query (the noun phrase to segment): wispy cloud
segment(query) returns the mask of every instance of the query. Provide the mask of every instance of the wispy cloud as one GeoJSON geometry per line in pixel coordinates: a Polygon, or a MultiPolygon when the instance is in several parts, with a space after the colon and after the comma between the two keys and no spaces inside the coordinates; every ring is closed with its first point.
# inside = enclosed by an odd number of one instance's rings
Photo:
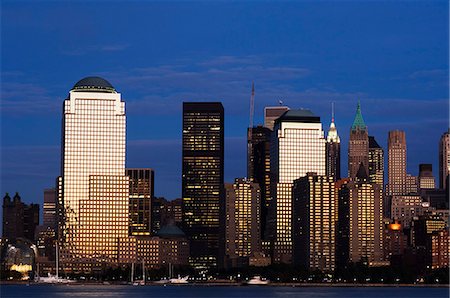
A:
{"type": "Polygon", "coordinates": [[[448,69],[431,69],[427,70],[421,70],[413,72],[409,75],[409,78],[413,79],[432,78],[437,78],[448,77],[448,69]]]}
{"type": "Polygon", "coordinates": [[[81,46],[69,49],[67,48],[61,50],[62,54],[70,56],[79,56],[88,54],[92,53],[111,52],[115,52],[122,51],[128,48],[130,46],[127,44],[108,44],[106,45],[89,45],[81,46]]]}

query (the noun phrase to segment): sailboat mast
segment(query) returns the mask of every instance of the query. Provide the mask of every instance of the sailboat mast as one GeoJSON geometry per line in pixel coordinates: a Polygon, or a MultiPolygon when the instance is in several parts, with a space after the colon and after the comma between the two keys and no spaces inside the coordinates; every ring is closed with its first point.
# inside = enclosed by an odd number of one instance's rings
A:
{"type": "Polygon", "coordinates": [[[134,277],[134,262],[132,262],[131,273],[131,283],[133,283],[134,277]]]}
{"type": "Polygon", "coordinates": [[[142,264],[143,268],[142,266],[143,274],[143,282],[145,286],[146,277],[145,276],[145,261],[143,258],[142,264]]]}
{"type": "Polygon", "coordinates": [[[56,278],[59,278],[59,255],[58,242],[56,242],[56,278]]]}

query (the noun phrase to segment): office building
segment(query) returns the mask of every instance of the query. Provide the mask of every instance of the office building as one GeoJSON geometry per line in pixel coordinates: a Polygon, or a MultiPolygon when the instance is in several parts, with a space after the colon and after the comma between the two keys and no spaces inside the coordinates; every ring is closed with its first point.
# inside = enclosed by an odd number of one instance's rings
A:
{"type": "Polygon", "coordinates": [[[225,183],[226,203],[226,207],[225,250],[227,265],[231,267],[239,267],[248,265],[249,257],[255,253],[260,252],[261,250],[261,193],[259,184],[243,178],[237,178],[233,184],[225,183]]]}
{"type": "Polygon", "coordinates": [[[334,120],[334,109],[332,119],[328,133],[327,137],[326,148],[326,176],[331,177],[336,181],[341,178],[340,167],[340,138],[337,131],[334,120]]]}
{"type": "Polygon", "coordinates": [[[384,151],[380,145],[378,144],[373,136],[369,136],[369,169],[368,167],[369,175],[369,180],[374,183],[379,184],[382,188],[384,185],[384,151]]]}
{"type": "Polygon", "coordinates": [[[26,204],[21,201],[20,195],[16,192],[15,196],[12,199],[7,192],[3,199],[3,214],[2,237],[10,239],[25,238],[30,241],[34,241],[36,228],[39,224],[39,204],[26,204]]]}
{"type": "Polygon", "coordinates": [[[224,175],[224,110],[222,104],[218,102],[183,102],[182,163],[183,229],[190,241],[191,249],[191,265],[198,270],[203,271],[209,268],[218,266],[220,241],[219,237],[223,231],[223,225],[224,199],[223,183],[224,175]]]}
{"type": "Polygon", "coordinates": [[[403,226],[397,222],[395,222],[387,225],[385,232],[384,244],[385,258],[387,260],[392,261],[400,256],[402,256],[407,248],[407,237],[403,231],[403,226]]]}
{"type": "Polygon", "coordinates": [[[393,219],[397,221],[405,228],[410,228],[413,219],[426,213],[430,208],[430,203],[422,200],[422,196],[415,194],[411,194],[407,195],[396,195],[392,196],[391,215],[393,219]]]}
{"type": "Polygon", "coordinates": [[[357,173],[361,163],[367,172],[369,167],[369,146],[368,129],[363,119],[361,112],[361,107],[358,101],[357,109],[354,121],[351,128],[350,133],[348,153],[348,177],[354,179],[355,179],[357,173]]]}
{"type": "Polygon", "coordinates": [[[258,127],[249,128],[248,139],[247,173],[247,177],[253,181],[259,184],[261,195],[261,233],[262,237],[266,236],[266,226],[269,220],[268,215],[271,208],[272,197],[270,191],[271,191],[270,180],[270,148],[271,130],[262,126],[256,126],[258,127]]]}
{"type": "Polygon", "coordinates": [[[346,184],[350,182],[349,177],[344,179],[339,180],[335,183],[335,187],[337,194],[337,213],[338,215],[336,229],[336,269],[339,271],[345,270],[350,260],[350,252],[349,248],[350,234],[350,194],[349,189],[346,184]]]}
{"type": "Polygon", "coordinates": [[[395,130],[393,131],[389,131],[388,138],[388,175],[387,194],[392,196],[393,195],[401,195],[409,193],[412,188],[414,184],[413,178],[407,178],[406,167],[406,160],[407,156],[406,147],[406,139],[404,131],[395,130]]]}
{"type": "Polygon", "coordinates": [[[59,236],[61,240],[61,262],[65,270],[85,271],[90,272],[95,264],[104,263],[117,263],[118,243],[117,238],[128,237],[129,219],[128,213],[129,207],[129,178],[125,174],[125,147],[126,125],[125,104],[121,99],[121,94],[117,92],[111,84],[104,79],[97,77],[87,77],[77,82],[71,90],[63,106],[62,168],[61,177],[62,210],[63,222],[62,232],[59,236]]]}
{"type": "Polygon", "coordinates": [[[56,231],[57,227],[57,209],[56,190],[53,188],[49,189],[45,189],[44,192],[43,218],[43,226],[45,227],[49,227],[55,231],[56,231]]]}
{"type": "Polygon", "coordinates": [[[439,188],[443,189],[447,189],[448,187],[447,182],[448,184],[449,179],[450,167],[450,136],[449,138],[450,128],[449,131],[445,132],[441,137],[439,145],[439,184],[439,188]]]}
{"type": "Polygon", "coordinates": [[[276,120],[287,111],[289,110],[289,107],[280,105],[281,106],[277,106],[265,107],[264,110],[264,127],[265,127],[273,131],[274,130],[274,126],[275,120],[276,120]]]}
{"type": "Polygon", "coordinates": [[[384,254],[383,249],[383,216],[382,212],[383,208],[381,192],[381,187],[377,184],[369,182],[369,177],[363,165],[361,164],[355,180],[346,184],[349,204],[349,256],[350,262],[357,262],[361,261],[370,263],[383,261],[384,254]]]}
{"type": "Polygon", "coordinates": [[[145,236],[151,235],[151,229],[152,199],[154,196],[154,171],[149,168],[126,168],[126,174],[129,178],[129,236],[145,236]]]}
{"type": "Polygon", "coordinates": [[[435,179],[432,172],[432,164],[419,164],[419,172],[418,183],[419,189],[432,189],[436,188],[435,179]]]}
{"type": "Polygon", "coordinates": [[[322,125],[319,117],[315,115],[309,110],[302,109],[300,110],[289,110],[275,121],[274,131],[271,146],[271,172],[273,192],[271,193],[275,196],[276,212],[276,238],[274,248],[274,262],[280,263],[291,263],[292,258],[292,188],[294,180],[304,176],[309,172],[314,172],[321,176],[325,175],[325,142],[324,133],[322,129],[322,125]]]}
{"type": "Polygon", "coordinates": [[[303,269],[312,271],[333,272],[336,265],[335,251],[336,243],[337,205],[337,196],[333,177],[319,176],[314,173],[307,173],[307,175],[294,181],[293,192],[293,258],[294,264],[300,265],[303,269]]]}

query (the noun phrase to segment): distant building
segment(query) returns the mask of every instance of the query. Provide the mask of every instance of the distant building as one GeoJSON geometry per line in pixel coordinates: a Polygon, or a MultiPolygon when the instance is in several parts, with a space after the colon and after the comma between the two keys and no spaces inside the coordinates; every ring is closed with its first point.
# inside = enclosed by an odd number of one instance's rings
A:
{"type": "Polygon", "coordinates": [[[146,236],[151,235],[152,198],[154,197],[154,171],[149,168],[126,168],[126,174],[129,178],[129,236],[146,236]]]}
{"type": "Polygon", "coordinates": [[[182,188],[183,210],[183,229],[190,240],[191,250],[191,265],[200,271],[204,271],[219,266],[220,252],[223,231],[224,193],[223,189],[224,173],[224,110],[221,102],[183,102],[183,111],[182,152],[182,188]]]}
{"type": "Polygon", "coordinates": [[[368,167],[369,174],[369,178],[371,182],[378,184],[382,187],[384,186],[384,152],[382,147],[378,144],[373,136],[369,136],[369,169],[368,167]]]}
{"type": "Polygon", "coordinates": [[[391,196],[394,195],[402,195],[410,193],[412,182],[411,177],[407,182],[406,163],[407,154],[406,149],[406,139],[404,131],[395,130],[389,132],[388,139],[388,175],[387,194],[391,196]],[[410,187],[406,186],[410,184],[410,187]]]}
{"type": "Polygon", "coordinates": [[[408,194],[414,194],[418,193],[419,189],[419,183],[418,178],[419,177],[408,174],[406,176],[406,180],[405,193],[408,194]]]}
{"type": "Polygon", "coordinates": [[[179,228],[172,224],[162,227],[155,236],[133,236],[119,239],[119,249],[118,260],[120,264],[127,264],[136,263],[140,264],[144,263],[146,268],[152,269],[157,268],[164,268],[167,266],[184,266],[189,264],[189,242],[184,234],[179,228]]]}
{"type": "Polygon", "coordinates": [[[349,254],[351,262],[357,262],[362,261],[369,262],[378,262],[383,261],[384,256],[383,247],[383,233],[384,229],[382,220],[383,216],[382,212],[383,208],[381,193],[381,188],[378,184],[369,182],[369,177],[363,165],[361,164],[355,180],[348,183],[343,186],[348,188],[349,204],[349,254]]]}
{"type": "Polygon", "coordinates": [[[337,204],[337,197],[333,177],[319,176],[314,173],[307,173],[307,175],[294,181],[293,194],[293,261],[304,269],[314,271],[316,270],[329,272],[333,272],[336,266],[335,250],[336,244],[337,204]]]}
{"type": "Polygon", "coordinates": [[[431,207],[438,209],[449,209],[448,193],[446,190],[442,189],[422,189],[420,190],[420,194],[421,196],[423,201],[429,202],[431,207]]]}
{"type": "Polygon", "coordinates": [[[349,246],[350,238],[350,191],[347,185],[350,181],[349,177],[337,181],[335,185],[336,190],[337,194],[337,213],[338,215],[336,229],[336,268],[341,271],[345,269],[350,261],[350,250],[349,246]]]}
{"type": "Polygon", "coordinates": [[[420,164],[419,167],[419,175],[418,180],[420,189],[432,189],[436,188],[435,181],[435,179],[432,172],[432,164],[420,164]]]}
{"type": "Polygon", "coordinates": [[[326,148],[326,176],[331,177],[336,181],[341,178],[340,159],[341,152],[340,151],[340,138],[338,134],[337,129],[334,122],[334,110],[331,122],[327,137],[326,148]]]}
{"type": "Polygon", "coordinates": [[[449,131],[445,132],[441,137],[439,145],[439,177],[440,181],[439,188],[443,189],[447,189],[448,187],[447,182],[448,184],[448,179],[450,171],[450,136],[449,138],[450,128],[449,131]]]}
{"type": "Polygon", "coordinates": [[[325,148],[325,140],[321,122],[319,117],[315,115],[309,110],[303,109],[299,110],[290,110],[285,113],[275,121],[273,137],[271,144],[271,163],[272,193],[275,197],[276,207],[276,238],[274,248],[274,262],[279,263],[291,263],[292,259],[292,187],[295,180],[306,175],[309,172],[315,172],[319,175],[325,175],[325,165],[326,161],[325,148]]]}
{"type": "Polygon", "coordinates": [[[248,129],[248,141],[247,170],[247,177],[255,182],[259,184],[261,192],[261,234],[264,239],[269,238],[268,234],[271,234],[265,231],[268,224],[269,218],[269,210],[274,207],[272,203],[271,187],[270,182],[270,143],[272,131],[268,128],[262,126],[258,126],[248,129]]]}
{"type": "Polygon", "coordinates": [[[366,172],[368,172],[369,166],[369,144],[368,129],[362,117],[360,104],[358,101],[357,109],[354,121],[351,128],[350,133],[348,152],[348,177],[354,179],[359,169],[361,163],[364,167],[366,172]]]}
{"type": "Polygon", "coordinates": [[[287,111],[289,110],[289,107],[280,105],[280,106],[265,107],[264,112],[264,127],[265,127],[271,130],[274,130],[274,126],[275,120],[276,120],[287,111]]]}
{"type": "Polygon", "coordinates": [[[390,260],[395,257],[402,256],[407,248],[407,236],[404,234],[402,224],[396,223],[391,223],[386,226],[385,233],[384,245],[385,257],[386,260],[390,260]]]}
{"type": "Polygon", "coordinates": [[[411,194],[409,195],[396,195],[392,196],[391,215],[394,220],[398,220],[401,225],[405,228],[410,228],[413,219],[426,213],[430,208],[430,202],[423,202],[422,197],[416,194],[411,194]]]}
{"type": "Polygon", "coordinates": [[[56,190],[53,188],[49,188],[51,189],[45,189],[44,192],[43,218],[43,226],[45,227],[49,227],[56,231],[57,227],[57,200],[56,196],[57,196],[56,190]]]}
{"type": "Polygon", "coordinates": [[[225,183],[226,205],[225,252],[228,265],[231,267],[239,267],[248,265],[249,257],[256,253],[261,251],[261,226],[260,222],[261,218],[261,193],[259,184],[242,178],[237,178],[233,184],[225,183]]]}
{"type": "Polygon", "coordinates": [[[21,201],[21,198],[17,192],[12,200],[7,192],[3,200],[3,224],[2,237],[12,239],[21,238],[25,238],[31,241],[34,241],[36,228],[39,224],[39,204],[26,204],[21,201]]]}
{"type": "Polygon", "coordinates": [[[182,224],[182,200],[183,199],[180,198],[169,201],[167,201],[165,211],[166,209],[166,216],[163,217],[162,221],[163,225],[167,225],[172,222],[174,222],[177,226],[181,226],[182,224]]]}

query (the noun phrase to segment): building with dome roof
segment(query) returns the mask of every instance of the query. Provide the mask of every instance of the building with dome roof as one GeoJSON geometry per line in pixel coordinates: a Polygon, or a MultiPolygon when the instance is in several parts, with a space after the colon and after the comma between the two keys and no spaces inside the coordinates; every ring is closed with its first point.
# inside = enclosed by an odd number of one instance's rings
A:
{"type": "Polygon", "coordinates": [[[96,262],[109,263],[117,262],[118,238],[128,236],[128,229],[129,179],[125,173],[125,161],[126,123],[125,104],[122,100],[121,96],[107,80],[99,77],[87,77],[78,81],[73,87],[63,105],[62,150],[61,182],[58,186],[58,197],[62,207],[60,212],[63,219],[60,225],[61,254],[61,262],[66,270],[90,272],[96,262]]]}

